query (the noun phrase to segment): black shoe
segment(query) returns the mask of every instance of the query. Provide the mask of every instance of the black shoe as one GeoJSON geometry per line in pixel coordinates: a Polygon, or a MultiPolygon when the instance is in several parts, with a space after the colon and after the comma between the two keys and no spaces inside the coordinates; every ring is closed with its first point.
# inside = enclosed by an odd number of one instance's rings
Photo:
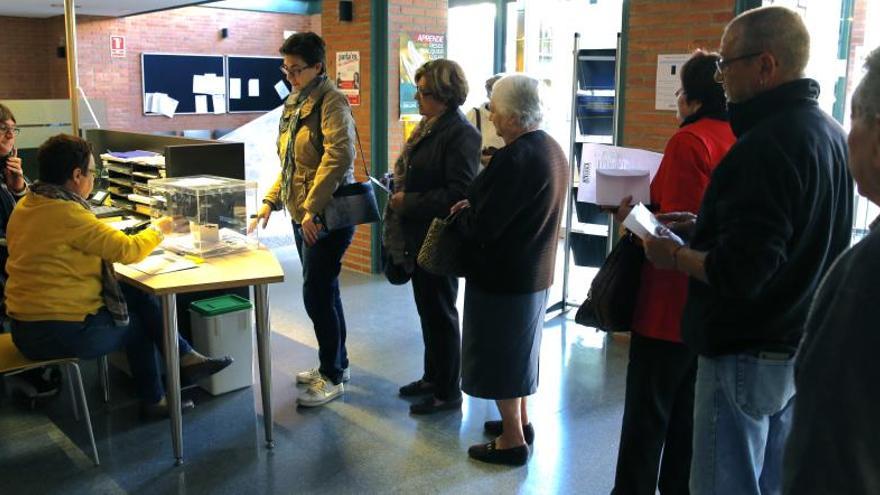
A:
{"type": "MultiPolygon", "coordinates": [[[[158,403],[154,404],[142,404],[140,413],[143,420],[154,420],[169,418],[169,409],[168,404],[161,404],[158,403]]],[[[194,408],[194,402],[189,399],[181,399],[181,411],[184,412],[194,408]]]]}
{"type": "Polygon", "coordinates": [[[529,455],[529,449],[527,445],[520,446],[507,449],[496,449],[494,440],[486,444],[479,444],[471,446],[468,450],[469,457],[481,461],[494,464],[501,464],[515,466],[521,466],[527,463],[529,455]]]}
{"type": "MultiPolygon", "coordinates": [[[[495,437],[501,436],[503,432],[503,423],[499,419],[494,421],[486,421],[484,424],[484,432],[488,435],[495,437]]],[[[523,432],[525,440],[528,445],[532,445],[534,440],[535,433],[532,424],[530,423],[523,426],[523,432]]]]}
{"type": "Polygon", "coordinates": [[[459,410],[463,401],[461,395],[456,399],[446,401],[442,401],[438,404],[436,404],[433,395],[421,402],[410,405],[410,413],[416,415],[423,415],[430,414],[446,410],[459,410]]]}
{"type": "Polygon", "coordinates": [[[47,398],[57,395],[61,387],[61,373],[57,366],[47,366],[28,370],[9,376],[10,388],[13,392],[13,395],[20,395],[29,400],[35,400],[47,398]]]}
{"type": "Polygon", "coordinates": [[[183,367],[181,367],[180,372],[181,381],[184,381],[193,384],[226,368],[235,361],[229,356],[225,356],[221,358],[208,358],[204,361],[199,363],[183,367]]]}
{"type": "Polygon", "coordinates": [[[434,385],[423,380],[419,379],[399,388],[399,395],[403,397],[412,397],[430,394],[433,395],[435,389],[434,385]]]}

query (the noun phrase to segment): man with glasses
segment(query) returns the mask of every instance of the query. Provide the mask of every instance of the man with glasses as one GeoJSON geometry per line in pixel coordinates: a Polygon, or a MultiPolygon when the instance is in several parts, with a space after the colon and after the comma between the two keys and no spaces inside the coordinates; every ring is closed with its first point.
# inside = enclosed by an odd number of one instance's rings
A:
{"type": "Polygon", "coordinates": [[[694,410],[694,444],[689,491],[695,494],[777,494],[781,489],[783,447],[790,431],[795,392],[793,364],[812,296],[835,257],[849,245],[852,221],[852,181],[846,167],[847,153],[846,136],[838,124],[818,107],[819,84],[803,76],[809,55],[809,33],[798,14],[784,7],[764,7],[741,14],[725,27],[715,76],[727,95],[731,126],[738,140],[715,170],[697,217],[673,214],[664,219],[676,221],[671,228],[692,234],[687,246],[667,228],[646,241],[646,255],[657,267],[680,270],[690,276],[688,298],[682,320],[682,339],[699,355],[694,410]]]}

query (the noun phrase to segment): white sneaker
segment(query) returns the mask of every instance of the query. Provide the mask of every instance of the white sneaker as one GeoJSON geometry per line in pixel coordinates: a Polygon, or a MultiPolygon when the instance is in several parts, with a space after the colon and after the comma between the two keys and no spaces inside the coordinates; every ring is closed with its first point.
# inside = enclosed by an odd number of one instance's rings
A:
{"type": "Polygon", "coordinates": [[[320,376],[318,380],[311,383],[307,390],[297,397],[297,404],[304,407],[311,407],[320,406],[338,397],[342,396],[344,392],[344,388],[342,383],[335,385],[325,377],[320,376]]]}
{"type": "MultiPolygon", "coordinates": [[[[296,382],[300,384],[311,384],[322,378],[319,367],[316,367],[297,373],[296,378],[296,382]]],[[[350,380],[351,376],[350,368],[344,368],[343,373],[342,381],[347,382],[350,380]]]]}

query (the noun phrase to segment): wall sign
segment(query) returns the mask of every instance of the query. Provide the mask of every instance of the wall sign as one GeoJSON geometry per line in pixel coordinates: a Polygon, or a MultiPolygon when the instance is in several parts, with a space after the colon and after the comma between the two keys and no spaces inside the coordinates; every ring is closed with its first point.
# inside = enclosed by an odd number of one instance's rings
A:
{"type": "Polygon", "coordinates": [[[110,46],[111,44],[110,53],[112,58],[125,58],[126,56],[125,38],[122,36],[116,36],[110,35],[110,46]]]}
{"type": "Polygon", "coordinates": [[[336,59],[336,87],[348,98],[349,104],[353,106],[360,105],[360,55],[359,51],[347,51],[343,52],[337,52],[336,59]]]}

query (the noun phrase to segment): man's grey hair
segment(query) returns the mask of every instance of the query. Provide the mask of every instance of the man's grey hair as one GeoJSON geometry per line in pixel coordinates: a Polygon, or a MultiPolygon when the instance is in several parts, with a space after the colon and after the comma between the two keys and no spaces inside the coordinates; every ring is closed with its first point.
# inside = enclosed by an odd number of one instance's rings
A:
{"type": "Polygon", "coordinates": [[[728,25],[728,30],[737,29],[737,53],[728,56],[740,56],[746,54],[766,51],[772,53],[779,63],[782,73],[790,79],[802,78],[809,59],[810,49],[810,37],[807,27],[798,13],[788,8],[780,6],[768,6],[749,10],[738,16],[728,25]]]}
{"type": "Polygon", "coordinates": [[[515,118],[522,129],[529,129],[539,126],[543,118],[542,105],[539,89],[539,80],[524,74],[510,74],[502,77],[494,85],[491,98],[494,113],[515,118]]]}
{"type": "Polygon", "coordinates": [[[865,67],[867,71],[860,84],[854,96],[853,106],[856,107],[858,115],[862,117],[871,119],[876,117],[880,117],[880,47],[873,50],[867,57],[865,63],[865,67]]]}

